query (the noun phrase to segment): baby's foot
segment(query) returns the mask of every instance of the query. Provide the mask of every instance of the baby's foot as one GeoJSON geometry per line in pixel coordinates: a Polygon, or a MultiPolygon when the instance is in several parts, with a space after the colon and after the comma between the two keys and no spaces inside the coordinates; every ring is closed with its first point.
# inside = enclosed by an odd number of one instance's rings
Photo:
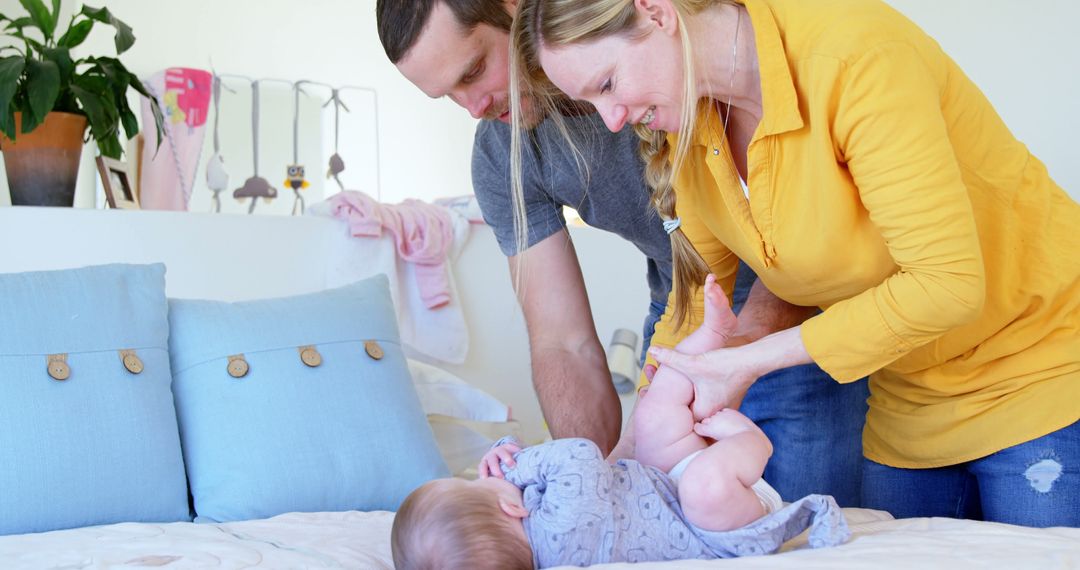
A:
{"type": "Polygon", "coordinates": [[[754,422],[733,408],[724,408],[715,414],[695,424],[694,430],[698,435],[718,440],[726,438],[747,431],[760,429],[754,422]]]}
{"type": "Polygon", "coordinates": [[[727,297],[720,286],[716,283],[714,275],[710,274],[706,279],[704,287],[704,300],[705,300],[703,329],[716,335],[717,348],[723,347],[734,332],[737,324],[737,319],[731,308],[727,297]]]}

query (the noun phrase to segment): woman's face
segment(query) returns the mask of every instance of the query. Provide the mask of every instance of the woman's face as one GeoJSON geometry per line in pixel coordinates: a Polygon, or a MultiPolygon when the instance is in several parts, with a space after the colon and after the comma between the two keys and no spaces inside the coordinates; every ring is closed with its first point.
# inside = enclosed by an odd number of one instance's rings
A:
{"type": "Polygon", "coordinates": [[[680,40],[677,34],[647,18],[642,18],[645,36],[620,34],[586,42],[551,48],[542,45],[539,55],[542,67],[550,80],[571,98],[589,102],[596,108],[611,131],[616,132],[628,124],[644,123],[652,129],[675,132],[679,130],[682,107],[683,79],[683,64],[680,40]]]}

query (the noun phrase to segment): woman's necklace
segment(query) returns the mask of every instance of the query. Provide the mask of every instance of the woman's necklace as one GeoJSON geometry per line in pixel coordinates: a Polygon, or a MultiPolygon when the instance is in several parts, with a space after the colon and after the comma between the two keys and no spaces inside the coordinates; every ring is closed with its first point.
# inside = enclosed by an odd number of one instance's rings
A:
{"type": "MultiPolygon", "coordinates": [[[[737,8],[737,20],[732,52],[732,65],[729,86],[729,94],[727,98],[726,105],[725,114],[723,122],[723,132],[719,138],[719,142],[713,146],[712,154],[716,155],[720,154],[720,147],[726,140],[726,136],[731,113],[731,107],[737,64],[738,44],[739,30],[741,26],[741,16],[742,8],[737,8]]],[[[710,134],[714,134],[712,131],[712,124],[709,120],[710,134]]]]}

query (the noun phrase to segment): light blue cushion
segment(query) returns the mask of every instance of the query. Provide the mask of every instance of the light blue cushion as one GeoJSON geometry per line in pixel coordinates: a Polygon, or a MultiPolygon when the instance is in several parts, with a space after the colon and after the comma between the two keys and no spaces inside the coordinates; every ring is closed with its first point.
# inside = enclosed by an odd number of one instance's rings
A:
{"type": "Polygon", "coordinates": [[[173,401],[167,339],[168,327],[163,265],[109,265],[70,270],[0,275],[0,534],[24,533],[125,521],[156,522],[190,520],[187,492],[173,401]],[[47,371],[48,355],[65,353],[70,374],[66,380],[55,380],[47,371]],[[125,368],[118,350],[134,349],[144,368],[134,375],[125,368]]]}
{"type": "Polygon", "coordinates": [[[184,454],[197,521],[229,521],[267,517],[292,511],[394,510],[409,492],[428,480],[448,475],[412,383],[401,347],[386,277],[381,275],[346,287],[295,297],[235,303],[189,300],[170,301],[171,338],[175,395],[184,454]],[[313,368],[302,362],[298,348],[314,344],[323,362],[313,368]],[[242,355],[249,369],[238,379],[228,374],[229,356],[242,355]],[[378,361],[364,349],[367,341],[375,341],[384,354],[378,361]]]}

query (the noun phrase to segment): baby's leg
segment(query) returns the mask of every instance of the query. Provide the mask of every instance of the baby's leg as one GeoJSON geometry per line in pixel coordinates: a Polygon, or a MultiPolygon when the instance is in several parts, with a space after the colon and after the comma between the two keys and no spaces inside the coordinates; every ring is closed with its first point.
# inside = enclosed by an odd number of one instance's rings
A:
{"type": "MultiPolygon", "coordinates": [[[[647,393],[642,397],[634,416],[635,442],[635,457],[639,462],[668,471],[689,454],[705,448],[708,444],[702,437],[694,432],[695,421],[690,406],[694,396],[693,385],[685,376],[671,368],[661,366],[654,376],[647,393]]],[[[704,324],[674,347],[681,352],[695,354],[723,347],[736,327],[736,319],[721,288],[715,282],[715,276],[708,275],[704,289],[704,324]]]]}
{"type": "Polygon", "coordinates": [[[717,440],[689,463],[678,483],[678,493],[681,506],[689,522],[702,529],[717,531],[737,529],[767,514],[760,500],[751,488],[761,477],[766,463],[772,452],[772,446],[765,434],[750,420],[736,410],[725,409],[699,423],[695,428],[698,434],[717,440]]]}

